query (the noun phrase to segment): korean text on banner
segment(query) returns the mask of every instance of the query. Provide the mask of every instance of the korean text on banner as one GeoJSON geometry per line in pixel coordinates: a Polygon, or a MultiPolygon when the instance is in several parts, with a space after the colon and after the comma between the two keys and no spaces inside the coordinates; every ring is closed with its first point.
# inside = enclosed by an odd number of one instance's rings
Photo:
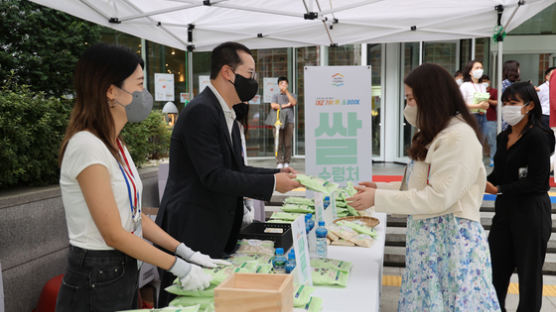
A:
{"type": "Polygon", "coordinates": [[[371,121],[371,66],[305,66],[305,131],[306,173],[311,175],[343,185],[350,181],[356,183],[362,181],[370,181],[372,176],[371,121]]]}

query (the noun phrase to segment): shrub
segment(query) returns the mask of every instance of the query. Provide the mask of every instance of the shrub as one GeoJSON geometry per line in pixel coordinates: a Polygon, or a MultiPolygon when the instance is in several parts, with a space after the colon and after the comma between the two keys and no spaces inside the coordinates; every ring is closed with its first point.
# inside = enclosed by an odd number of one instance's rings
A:
{"type": "Polygon", "coordinates": [[[28,86],[15,84],[9,79],[0,89],[0,189],[18,185],[41,185],[58,183],[59,171],[57,160],[59,147],[64,133],[71,108],[71,102],[62,98],[48,97],[42,92],[31,92],[28,86]]]}
{"type": "Polygon", "coordinates": [[[168,156],[169,150],[171,132],[164,121],[164,114],[160,111],[152,111],[145,121],[138,123],[127,123],[121,134],[137,167],[142,166],[148,159],[159,159],[168,156]]]}
{"type": "MultiPolygon", "coordinates": [[[[53,184],[58,184],[59,178],[58,155],[60,144],[63,138],[73,103],[69,100],[46,96],[44,92],[32,92],[27,85],[17,85],[10,78],[0,89],[0,190],[15,186],[33,186],[53,184]]],[[[128,123],[121,133],[138,168],[149,159],[157,159],[168,155],[171,132],[167,127],[164,121],[164,115],[159,111],[153,111],[146,120],[140,123],[128,123]]]]}

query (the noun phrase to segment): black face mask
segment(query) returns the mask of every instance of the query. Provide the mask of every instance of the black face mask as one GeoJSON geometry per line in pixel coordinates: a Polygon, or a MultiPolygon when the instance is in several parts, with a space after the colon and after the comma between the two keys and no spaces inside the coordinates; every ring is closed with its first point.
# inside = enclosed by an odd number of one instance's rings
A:
{"type": "Polygon", "coordinates": [[[249,109],[249,108],[248,104],[242,102],[235,105],[233,107],[234,110],[236,115],[236,119],[240,121],[240,122],[247,116],[249,109]]]}
{"type": "Polygon", "coordinates": [[[235,74],[235,82],[231,82],[234,86],[238,96],[242,102],[246,102],[252,99],[256,94],[258,90],[258,82],[255,80],[246,78],[239,74],[235,74]]]}

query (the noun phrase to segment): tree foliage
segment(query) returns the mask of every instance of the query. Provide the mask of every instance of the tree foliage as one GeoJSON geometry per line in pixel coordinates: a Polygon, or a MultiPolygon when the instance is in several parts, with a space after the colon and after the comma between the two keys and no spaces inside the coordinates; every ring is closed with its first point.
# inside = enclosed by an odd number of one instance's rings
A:
{"type": "Polygon", "coordinates": [[[65,94],[72,93],[72,78],[76,62],[87,47],[99,41],[101,36],[101,27],[61,12],[38,5],[29,1],[15,0],[0,0],[0,82],[5,82],[10,72],[14,72],[15,83],[28,85],[32,91],[43,91],[49,95],[60,96],[65,94]]]}

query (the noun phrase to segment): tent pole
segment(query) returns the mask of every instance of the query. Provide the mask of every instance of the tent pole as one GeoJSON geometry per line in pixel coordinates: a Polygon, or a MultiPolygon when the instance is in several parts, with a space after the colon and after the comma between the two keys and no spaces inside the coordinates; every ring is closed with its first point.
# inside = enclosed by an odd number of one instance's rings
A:
{"type": "Polygon", "coordinates": [[[472,38],[471,39],[471,60],[475,60],[476,55],[475,57],[476,42],[474,37],[472,38]]]}
{"type": "Polygon", "coordinates": [[[500,133],[502,130],[502,104],[501,100],[502,92],[502,84],[503,76],[502,78],[503,56],[503,41],[498,41],[498,58],[497,73],[498,81],[497,104],[497,133],[500,133]]]}
{"type": "Polygon", "coordinates": [[[188,82],[189,80],[188,87],[188,91],[190,95],[190,98],[193,98],[193,53],[192,51],[188,51],[187,54],[187,59],[188,65],[187,63],[188,71],[188,82]]]}

